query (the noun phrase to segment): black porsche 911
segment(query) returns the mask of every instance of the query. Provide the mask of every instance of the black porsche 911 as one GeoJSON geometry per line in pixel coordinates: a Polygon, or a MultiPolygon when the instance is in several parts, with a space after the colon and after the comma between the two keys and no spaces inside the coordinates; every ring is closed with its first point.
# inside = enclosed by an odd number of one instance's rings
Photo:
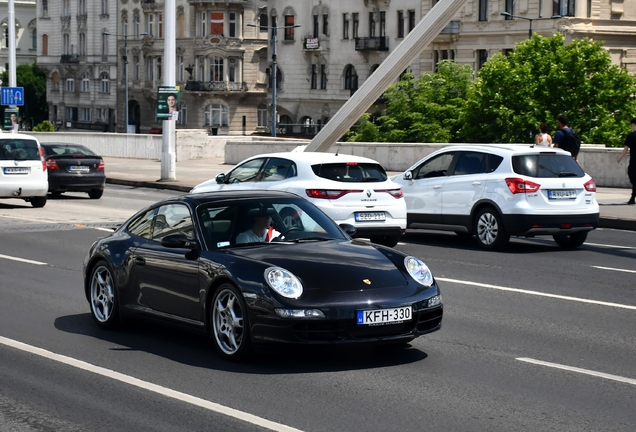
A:
{"type": "Polygon", "coordinates": [[[106,179],[103,159],[85,146],[77,144],[55,143],[40,143],[45,153],[45,159],[47,167],[49,186],[49,190],[54,196],[66,192],[86,192],[91,199],[99,199],[103,194],[106,179]]]}
{"type": "Polygon", "coordinates": [[[94,242],[84,262],[84,288],[93,318],[101,328],[117,327],[123,315],[144,315],[172,321],[209,331],[219,354],[228,359],[244,358],[255,344],[282,343],[310,344],[383,343],[403,344],[419,336],[440,329],[443,312],[441,295],[432,273],[421,260],[390,248],[350,238],[355,229],[352,225],[337,225],[309,201],[290,193],[271,191],[224,191],[177,196],[154,204],[140,211],[107,237],[94,242]]]}

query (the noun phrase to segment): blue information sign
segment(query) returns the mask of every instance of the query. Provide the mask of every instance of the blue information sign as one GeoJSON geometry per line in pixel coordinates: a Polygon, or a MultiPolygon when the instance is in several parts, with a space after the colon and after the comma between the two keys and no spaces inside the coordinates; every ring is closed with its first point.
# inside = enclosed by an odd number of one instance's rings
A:
{"type": "Polygon", "coordinates": [[[1,105],[9,105],[24,106],[24,87],[1,87],[1,105]]]}

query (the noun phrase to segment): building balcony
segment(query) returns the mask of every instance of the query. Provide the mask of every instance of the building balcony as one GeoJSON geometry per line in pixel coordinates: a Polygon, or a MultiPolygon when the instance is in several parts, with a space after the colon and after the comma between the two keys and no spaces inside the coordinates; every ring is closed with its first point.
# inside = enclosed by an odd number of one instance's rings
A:
{"type": "Polygon", "coordinates": [[[75,54],[63,54],[60,59],[60,63],[79,63],[80,61],[79,55],[75,54]]]}
{"type": "Polygon", "coordinates": [[[355,51],[388,51],[389,47],[389,37],[363,37],[361,38],[355,38],[355,51]]]}
{"type": "Polygon", "coordinates": [[[449,43],[457,40],[460,32],[460,20],[452,20],[433,40],[434,43],[449,43]]]}
{"type": "Polygon", "coordinates": [[[244,92],[248,90],[248,85],[244,82],[234,82],[212,81],[207,82],[201,81],[187,81],[184,89],[188,91],[199,92],[244,92]]]}

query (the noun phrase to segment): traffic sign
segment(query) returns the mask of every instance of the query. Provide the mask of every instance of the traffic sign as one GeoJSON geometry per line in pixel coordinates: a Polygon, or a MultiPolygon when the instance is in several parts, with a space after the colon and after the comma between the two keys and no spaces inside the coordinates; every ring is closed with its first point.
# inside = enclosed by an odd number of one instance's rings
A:
{"type": "Polygon", "coordinates": [[[1,87],[1,105],[13,105],[20,106],[24,105],[24,87],[1,87]]]}

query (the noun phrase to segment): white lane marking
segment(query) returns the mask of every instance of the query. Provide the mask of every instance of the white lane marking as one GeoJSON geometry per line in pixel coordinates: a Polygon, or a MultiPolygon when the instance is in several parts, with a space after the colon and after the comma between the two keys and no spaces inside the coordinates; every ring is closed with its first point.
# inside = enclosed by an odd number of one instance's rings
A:
{"type": "Polygon", "coordinates": [[[283,424],[275,422],[203,399],[135,378],[131,376],[90,364],[86,362],[62,355],[17,341],[0,336],[0,343],[20,350],[106,377],[168,397],[184,402],[243,421],[265,428],[277,431],[299,432],[299,430],[283,424]]]}
{"type": "Polygon", "coordinates": [[[5,255],[0,254],[0,258],[10,260],[22,262],[37,265],[48,265],[47,263],[31,260],[15,257],[13,257],[5,255]]]}
{"type": "Polygon", "coordinates": [[[612,245],[604,244],[600,244],[585,242],[584,244],[586,245],[602,247],[610,248],[625,249],[636,249],[636,247],[628,246],[612,245]]]}
{"type": "Polygon", "coordinates": [[[636,273],[636,270],[632,270],[615,268],[599,266],[592,266],[590,267],[601,269],[615,271],[631,273],[636,273]]]}
{"type": "Polygon", "coordinates": [[[615,375],[575,367],[537,360],[529,358],[517,358],[516,360],[529,363],[570,371],[593,376],[617,381],[634,385],[636,385],[636,379],[633,379],[615,375]]]}
{"type": "Polygon", "coordinates": [[[574,297],[558,295],[534,291],[493,285],[467,281],[436,277],[435,280],[473,286],[475,286],[504,291],[514,292],[524,294],[540,296],[565,300],[612,307],[632,310],[636,310],[636,306],[614,303],[600,301],[574,297]]]}

